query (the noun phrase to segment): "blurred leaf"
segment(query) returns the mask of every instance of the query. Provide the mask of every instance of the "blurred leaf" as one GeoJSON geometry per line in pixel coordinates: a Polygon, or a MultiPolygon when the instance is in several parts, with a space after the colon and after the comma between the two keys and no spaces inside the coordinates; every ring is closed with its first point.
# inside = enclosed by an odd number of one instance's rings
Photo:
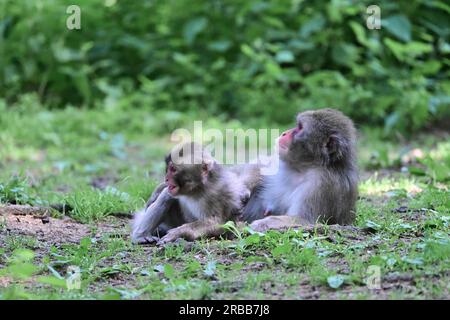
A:
{"type": "Polygon", "coordinates": [[[437,181],[445,181],[450,179],[450,167],[445,164],[444,162],[435,160],[430,157],[426,158],[420,161],[427,166],[427,171],[428,175],[437,181]]]}
{"type": "Polygon", "coordinates": [[[332,54],[333,60],[338,64],[348,66],[352,66],[352,64],[356,63],[359,57],[359,54],[357,48],[353,45],[341,42],[339,43],[333,47],[332,54]]]}
{"type": "Polygon", "coordinates": [[[259,233],[254,233],[244,239],[245,245],[248,246],[252,245],[257,244],[260,242],[261,236],[259,233]]]}
{"type": "Polygon", "coordinates": [[[354,21],[350,21],[349,24],[355,34],[356,38],[357,38],[358,42],[368,47],[369,47],[369,42],[367,38],[365,33],[365,29],[362,26],[362,25],[354,21]]]}
{"type": "Polygon", "coordinates": [[[292,244],[288,242],[285,243],[281,245],[279,245],[272,250],[272,252],[271,252],[274,257],[279,257],[287,254],[291,252],[292,248],[292,244]]]}
{"type": "MultiPolygon", "coordinates": [[[[143,292],[142,290],[130,290],[115,288],[110,289],[120,294],[121,298],[124,299],[135,299],[139,297],[143,292]]],[[[114,296],[111,297],[114,298],[114,296]]]]}
{"type": "Polygon", "coordinates": [[[50,265],[47,265],[47,267],[51,272],[54,276],[55,277],[59,279],[63,279],[65,278],[50,265]]]}
{"type": "Polygon", "coordinates": [[[438,111],[440,106],[444,108],[450,106],[450,95],[435,95],[431,97],[429,103],[429,110],[434,114],[436,114],[438,111]]]}
{"type": "Polygon", "coordinates": [[[31,263],[23,262],[21,263],[14,263],[8,266],[7,269],[7,273],[13,277],[23,279],[29,278],[30,277],[39,270],[39,268],[31,263]]]}
{"type": "Polygon", "coordinates": [[[399,39],[405,42],[411,41],[411,25],[407,17],[403,15],[395,15],[382,19],[382,26],[386,28],[391,34],[395,36],[399,39]]]}
{"type": "Polygon", "coordinates": [[[232,45],[231,41],[227,40],[217,40],[219,41],[215,41],[208,44],[208,48],[211,50],[219,52],[224,52],[228,50],[231,46],[232,45]]]}
{"type": "Polygon", "coordinates": [[[318,13],[315,15],[301,26],[300,31],[300,37],[305,38],[309,37],[310,36],[314,33],[321,30],[325,25],[326,21],[325,17],[320,13],[318,13]]]}
{"type": "Polygon", "coordinates": [[[387,38],[384,41],[386,45],[392,52],[398,60],[403,61],[409,61],[413,58],[432,51],[432,46],[421,42],[412,41],[407,44],[403,44],[387,38]]]}
{"type": "Polygon", "coordinates": [[[275,58],[277,62],[282,63],[288,63],[293,62],[295,58],[292,52],[291,52],[287,50],[278,51],[275,58]]]}
{"type": "Polygon", "coordinates": [[[424,176],[426,174],[424,170],[418,167],[414,166],[409,166],[408,168],[408,172],[409,172],[414,175],[424,176]]]}
{"type": "Polygon", "coordinates": [[[194,42],[197,35],[205,29],[208,23],[208,20],[204,17],[201,17],[190,20],[187,24],[186,23],[183,29],[183,35],[185,40],[187,44],[191,45],[194,42]]]}
{"type": "Polygon", "coordinates": [[[419,64],[416,68],[416,69],[420,71],[420,73],[427,75],[432,75],[437,73],[441,67],[442,66],[441,62],[440,62],[436,60],[428,60],[430,61],[423,62],[419,64]]]}
{"type": "Polygon", "coordinates": [[[193,273],[197,272],[197,271],[201,270],[202,267],[200,263],[196,260],[195,260],[191,262],[187,265],[187,268],[186,268],[188,272],[193,273]]]}
{"type": "Polygon", "coordinates": [[[381,229],[381,225],[378,224],[370,220],[367,220],[365,225],[366,227],[367,228],[372,229],[376,231],[381,229]]]}
{"type": "Polygon", "coordinates": [[[212,277],[214,275],[216,268],[216,262],[214,261],[209,261],[206,266],[204,272],[206,276],[212,277]]]}
{"type": "Polygon", "coordinates": [[[340,275],[333,275],[335,276],[330,276],[327,278],[327,282],[330,287],[334,289],[336,289],[340,287],[344,282],[344,277],[340,275]]]}
{"type": "Polygon", "coordinates": [[[423,259],[421,258],[415,258],[403,257],[402,260],[403,261],[410,264],[415,265],[422,265],[423,263],[423,259]]]}
{"type": "Polygon", "coordinates": [[[294,40],[289,41],[289,47],[297,52],[307,51],[312,49],[316,46],[315,45],[313,42],[309,42],[296,39],[292,39],[294,40]]]}
{"type": "Polygon", "coordinates": [[[441,9],[447,13],[450,14],[450,5],[445,3],[444,1],[428,1],[430,2],[426,2],[426,5],[437,8],[441,9]]]}
{"type": "Polygon", "coordinates": [[[67,287],[66,280],[64,279],[58,279],[57,277],[49,276],[42,276],[37,278],[37,281],[44,284],[48,284],[55,287],[65,288],[67,287]]]}
{"type": "Polygon", "coordinates": [[[400,120],[400,116],[399,112],[394,112],[388,116],[385,120],[385,131],[388,132],[392,130],[400,120]]]}
{"type": "Polygon", "coordinates": [[[35,255],[33,251],[26,249],[18,249],[13,252],[13,253],[11,261],[15,263],[26,262],[28,262],[34,259],[35,255]]]}
{"type": "Polygon", "coordinates": [[[164,274],[167,278],[173,278],[175,274],[175,270],[172,265],[168,264],[166,264],[163,266],[164,274]]]}

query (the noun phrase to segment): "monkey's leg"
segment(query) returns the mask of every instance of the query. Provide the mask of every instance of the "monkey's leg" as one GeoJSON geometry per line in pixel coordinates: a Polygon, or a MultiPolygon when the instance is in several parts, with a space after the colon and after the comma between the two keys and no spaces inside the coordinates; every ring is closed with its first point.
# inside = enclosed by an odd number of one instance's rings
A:
{"type": "Polygon", "coordinates": [[[225,230],[223,229],[222,224],[215,219],[206,219],[208,220],[197,221],[190,223],[183,224],[179,227],[169,230],[165,236],[157,243],[160,244],[165,244],[171,242],[173,242],[178,239],[181,238],[185,239],[189,241],[193,241],[205,237],[216,237],[224,233],[225,230]]]}
{"type": "Polygon", "coordinates": [[[270,229],[277,230],[281,230],[303,226],[312,224],[303,219],[299,217],[295,217],[286,215],[280,215],[278,216],[269,216],[265,218],[251,222],[250,227],[254,230],[260,232],[264,232],[270,229]]]}
{"type": "Polygon", "coordinates": [[[150,204],[147,208],[137,213],[133,219],[131,228],[132,226],[131,238],[133,243],[143,243],[154,242],[154,239],[152,237],[154,232],[164,219],[164,215],[168,213],[173,205],[173,201],[176,201],[176,199],[172,198],[168,192],[166,187],[159,195],[154,202],[150,204]]]}

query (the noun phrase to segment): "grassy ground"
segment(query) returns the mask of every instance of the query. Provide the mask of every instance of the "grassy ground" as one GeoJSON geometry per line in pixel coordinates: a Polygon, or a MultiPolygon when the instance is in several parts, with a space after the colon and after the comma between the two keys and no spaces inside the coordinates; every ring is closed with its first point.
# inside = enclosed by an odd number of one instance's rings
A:
{"type": "MultiPolygon", "coordinates": [[[[361,172],[360,197],[357,206],[357,222],[351,227],[328,227],[261,234],[235,231],[236,240],[204,240],[193,243],[179,243],[162,248],[131,245],[128,236],[128,214],[143,205],[163,172],[162,156],[171,146],[167,133],[178,127],[189,126],[194,116],[176,113],[158,112],[151,114],[142,110],[91,110],[69,109],[49,112],[39,108],[32,99],[27,106],[26,100],[7,112],[0,104],[0,202],[43,206],[62,202],[72,209],[65,214],[56,213],[48,220],[28,215],[0,214],[0,298],[90,298],[155,299],[186,298],[237,299],[396,298],[450,298],[450,199],[448,189],[450,161],[449,133],[441,131],[418,135],[409,142],[400,138],[387,142],[378,131],[360,128],[359,157],[361,172]],[[67,290],[66,279],[75,266],[80,269],[82,282],[80,290],[67,290]],[[379,289],[368,289],[366,282],[379,269],[381,278],[379,289]]],[[[222,123],[220,119],[206,120],[205,127],[234,128],[242,126],[238,121],[222,123]]]]}

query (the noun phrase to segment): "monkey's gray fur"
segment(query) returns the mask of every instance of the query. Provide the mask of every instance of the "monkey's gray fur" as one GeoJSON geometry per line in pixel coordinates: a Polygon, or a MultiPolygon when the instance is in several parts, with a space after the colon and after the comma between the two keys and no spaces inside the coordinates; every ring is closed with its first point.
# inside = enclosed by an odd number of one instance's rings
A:
{"type": "MultiPolygon", "coordinates": [[[[229,220],[236,220],[249,196],[251,189],[257,183],[253,181],[255,176],[251,168],[247,170],[232,170],[221,165],[214,160],[211,155],[202,149],[200,153],[202,158],[199,164],[173,164],[177,168],[172,175],[166,167],[166,179],[172,179],[179,189],[179,193],[175,196],[170,195],[167,181],[158,186],[150,198],[145,209],[135,214],[132,224],[132,230],[131,237],[133,242],[140,243],[153,242],[156,237],[164,236],[160,241],[169,242],[181,237],[189,240],[193,240],[203,236],[219,236],[224,231],[219,226],[229,220]]],[[[170,154],[166,159],[166,165],[172,164],[170,154]]],[[[202,148],[195,144],[188,144],[193,148],[202,148]]]]}
{"type": "MultiPolygon", "coordinates": [[[[356,163],[356,132],[352,121],[341,112],[333,109],[321,109],[313,111],[308,111],[298,114],[297,119],[298,128],[286,153],[280,156],[280,164],[278,172],[274,175],[264,177],[261,183],[252,194],[243,212],[243,220],[249,222],[255,221],[252,226],[258,226],[255,220],[264,218],[264,213],[279,216],[283,215],[295,218],[287,221],[296,221],[297,223],[312,224],[319,222],[334,224],[351,224],[355,217],[355,204],[357,197],[358,174],[356,163]]],[[[267,227],[271,219],[265,218],[267,227]]],[[[277,217],[271,221],[281,221],[277,217]]]]}

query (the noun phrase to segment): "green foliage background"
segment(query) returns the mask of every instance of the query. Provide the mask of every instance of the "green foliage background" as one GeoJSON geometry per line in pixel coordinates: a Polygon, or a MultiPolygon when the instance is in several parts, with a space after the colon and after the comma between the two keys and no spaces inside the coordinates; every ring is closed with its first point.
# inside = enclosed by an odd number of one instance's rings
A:
{"type": "Polygon", "coordinates": [[[206,113],[227,118],[247,119],[288,124],[297,111],[330,106],[340,108],[358,123],[384,126],[386,133],[405,132],[424,127],[436,120],[450,117],[450,4],[445,1],[331,1],[193,0],[151,0],[131,1],[109,0],[44,0],[40,1],[0,0],[0,109],[17,105],[34,95],[48,108],[63,108],[68,105],[123,110],[134,108],[172,112],[206,113]],[[366,26],[367,6],[375,3],[381,8],[382,30],[369,30],[366,26]],[[75,3],[81,7],[81,30],[66,29],[67,7],[75,3]]]}

